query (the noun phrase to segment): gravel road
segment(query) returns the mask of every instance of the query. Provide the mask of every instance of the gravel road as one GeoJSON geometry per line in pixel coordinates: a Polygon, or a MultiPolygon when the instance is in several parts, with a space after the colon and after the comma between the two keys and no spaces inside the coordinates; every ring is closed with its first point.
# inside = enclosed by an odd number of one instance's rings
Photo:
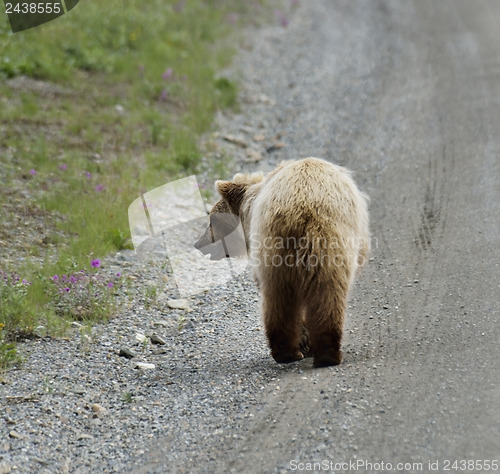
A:
{"type": "Polygon", "coordinates": [[[257,291],[246,270],[228,283],[178,302],[170,271],[157,263],[161,256],[123,252],[106,260],[103,269],[128,275],[130,303],[108,324],[95,326],[89,334],[76,326],[68,340],[36,340],[23,345],[26,361],[22,369],[10,372],[1,388],[0,472],[252,472],[403,472],[462,471],[460,461],[475,461],[466,472],[491,472],[484,462],[500,459],[499,283],[500,163],[500,3],[493,1],[314,0],[300,3],[288,19],[290,24],[263,28],[249,36],[232,72],[241,78],[243,107],[240,114],[218,117],[219,144],[235,155],[235,169],[269,169],[283,159],[318,156],[352,169],[359,187],[371,197],[372,256],[353,292],[348,309],[342,366],[313,370],[311,358],[281,367],[270,358],[259,318],[257,291]],[[166,289],[154,302],[147,298],[160,282],[166,289]],[[121,347],[137,353],[131,360],[118,355],[121,347]],[[150,343],[152,333],[164,339],[164,345],[150,343]],[[154,369],[136,368],[137,361],[156,365],[154,369]]]}

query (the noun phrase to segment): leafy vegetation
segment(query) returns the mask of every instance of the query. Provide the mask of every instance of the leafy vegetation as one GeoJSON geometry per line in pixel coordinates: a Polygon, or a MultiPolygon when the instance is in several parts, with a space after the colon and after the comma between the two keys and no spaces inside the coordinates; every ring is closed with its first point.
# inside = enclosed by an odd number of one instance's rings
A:
{"type": "Polygon", "coordinates": [[[198,145],[199,135],[209,130],[216,109],[236,106],[237,85],[219,72],[229,63],[233,50],[226,39],[259,3],[228,0],[202,0],[194,1],[152,0],[148,2],[111,0],[105,2],[85,2],[58,19],[30,30],[12,34],[6,18],[0,25],[0,165],[3,183],[0,193],[0,200],[6,204],[0,212],[0,245],[15,245],[20,220],[40,222],[40,239],[19,244],[17,253],[0,257],[0,274],[9,278],[0,280],[0,366],[17,360],[14,340],[38,333],[36,327],[43,325],[45,331],[55,335],[67,325],[67,318],[88,319],[106,317],[114,310],[109,298],[110,282],[98,268],[89,268],[89,263],[111,251],[130,246],[127,216],[128,205],[142,192],[198,170],[202,153],[198,145]],[[23,275],[31,283],[26,285],[21,277],[11,276],[12,270],[23,275]]]}

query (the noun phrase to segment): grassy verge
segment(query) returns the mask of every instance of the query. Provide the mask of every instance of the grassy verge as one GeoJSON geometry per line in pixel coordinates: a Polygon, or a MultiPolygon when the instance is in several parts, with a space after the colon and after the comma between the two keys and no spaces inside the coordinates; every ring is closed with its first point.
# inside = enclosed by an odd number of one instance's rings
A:
{"type": "Polygon", "coordinates": [[[192,1],[152,0],[148,2],[110,0],[106,2],[85,2],[59,19],[28,31],[12,34],[5,17],[0,24],[0,170],[3,185],[0,189],[0,246],[11,250],[0,257],[0,368],[16,359],[14,340],[36,334],[38,326],[51,335],[61,331],[69,318],[88,319],[106,317],[113,309],[111,294],[115,276],[101,275],[99,267],[91,264],[107,253],[129,245],[127,207],[141,192],[197,171],[201,154],[197,144],[200,134],[207,131],[217,108],[234,107],[236,100],[236,85],[219,73],[230,61],[232,52],[227,39],[244,19],[251,17],[259,3],[234,0],[204,0],[192,1]],[[100,297],[85,298],[89,293],[100,297]]]}

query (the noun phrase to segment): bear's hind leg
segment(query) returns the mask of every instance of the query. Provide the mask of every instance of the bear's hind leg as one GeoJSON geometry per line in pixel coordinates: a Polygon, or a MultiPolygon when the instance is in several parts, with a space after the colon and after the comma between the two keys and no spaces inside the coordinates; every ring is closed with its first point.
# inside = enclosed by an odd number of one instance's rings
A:
{"type": "Polygon", "coordinates": [[[306,318],[306,323],[309,333],[310,343],[313,353],[314,359],[313,363],[315,367],[323,367],[337,365],[341,363],[342,359],[341,344],[345,306],[343,302],[334,297],[332,301],[327,298],[321,302],[312,302],[308,304],[306,318]]]}
{"type": "Polygon", "coordinates": [[[279,363],[288,363],[300,360],[305,358],[299,347],[302,333],[300,329],[302,324],[301,309],[292,291],[264,291],[262,295],[262,309],[263,319],[270,348],[272,357],[279,363]]]}

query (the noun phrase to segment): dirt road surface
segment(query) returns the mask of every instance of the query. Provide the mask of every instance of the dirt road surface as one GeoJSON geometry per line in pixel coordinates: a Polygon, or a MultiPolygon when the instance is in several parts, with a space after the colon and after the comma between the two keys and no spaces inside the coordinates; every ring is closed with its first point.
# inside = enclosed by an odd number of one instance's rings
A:
{"type": "MultiPolygon", "coordinates": [[[[222,472],[305,472],[319,462],[323,471],[355,472],[426,472],[460,471],[454,461],[478,461],[469,472],[489,472],[483,461],[500,459],[500,346],[499,341],[500,241],[500,2],[481,0],[400,1],[394,0],[302,1],[286,28],[270,28],[258,34],[250,51],[242,51],[238,62],[247,84],[273,100],[265,118],[267,128],[280,132],[287,147],[273,154],[270,160],[317,156],[351,168],[360,187],[371,196],[372,259],[356,285],[350,301],[344,346],[344,363],[337,368],[313,369],[308,360],[284,368],[273,392],[263,394],[262,407],[241,425],[229,426],[234,439],[216,448],[212,469],[222,472]]],[[[147,468],[152,472],[173,469],[159,458],[147,468]]],[[[259,121],[263,117],[251,116],[246,119],[259,121]]]]}

